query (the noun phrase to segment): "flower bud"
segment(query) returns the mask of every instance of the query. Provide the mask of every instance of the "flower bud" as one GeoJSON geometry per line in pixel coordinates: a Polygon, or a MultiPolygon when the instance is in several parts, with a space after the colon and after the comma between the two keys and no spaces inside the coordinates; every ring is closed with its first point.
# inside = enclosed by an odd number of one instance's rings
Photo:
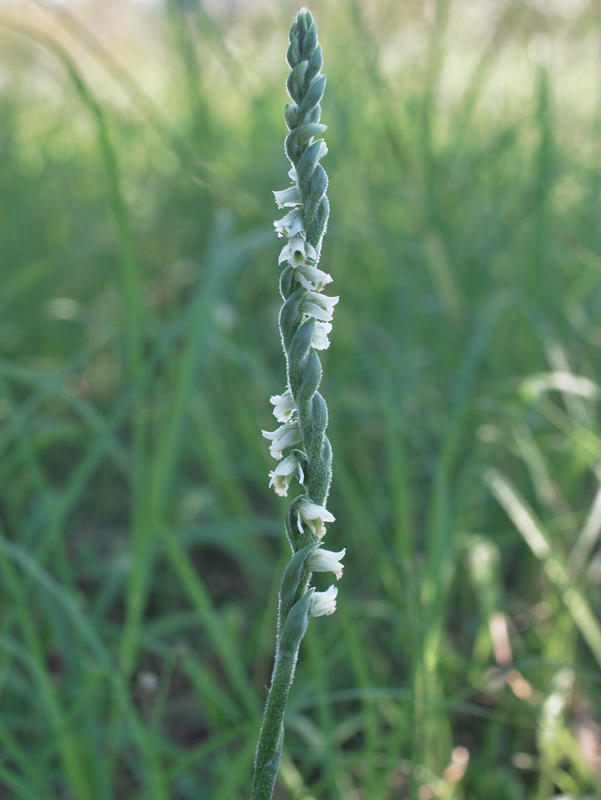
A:
{"type": "Polygon", "coordinates": [[[288,104],[285,109],[285,120],[289,130],[291,130],[298,125],[298,105],[295,103],[291,104],[288,104]]]}

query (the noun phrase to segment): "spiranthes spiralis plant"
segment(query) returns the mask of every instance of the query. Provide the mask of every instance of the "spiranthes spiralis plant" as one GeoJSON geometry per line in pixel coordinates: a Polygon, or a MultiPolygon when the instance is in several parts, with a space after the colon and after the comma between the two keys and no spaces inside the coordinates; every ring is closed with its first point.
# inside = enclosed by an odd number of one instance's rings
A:
{"type": "Polygon", "coordinates": [[[340,579],[345,550],[335,553],[320,548],[326,524],[335,520],[326,507],[331,479],[332,456],[330,443],[325,433],[328,418],[326,403],[318,390],[322,373],[317,351],[328,347],[333,310],[339,298],[323,295],[323,288],[332,281],[331,276],[317,267],[329,214],[326,174],[319,161],[328,152],[324,140],[317,137],[327,129],[320,121],[320,103],[327,79],[321,74],[322,56],[315,24],[308,10],[302,8],[291,28],[287,58],[291,70],[286,86],[292,102],[286,106],[285,119],[289,130],[285,144],[287,156],[292,166],[289,172],[292,184],[286,189],[274,193],[278,208],[291,210],[274,224],[278,235],[288,239],[279,256],[279,264],[284,266],[280,278],[280,291],[283,301],[279,319],[281,338],[287,365],[287,385],[283,394],[271,398],[276,419],[281,425],[276,431],[262,434],[271,441],[270,454],[280,462],[270,474],[270,484],[279,496],[287,496],[291,482],[296,479],[305,491],[292,501],[286,513],[285,528],[293,555],[284,572],[280,589],[275,661],[256,753],[251,800],[269,800],[272,795],[281,757],[284,732],[283,717],[301,642],[311,616],[329,615],[335,611],[337,590],[333,584],[326,592],[317,592],[310,584],[312,571],[331,571],[340,579]],[[282,451],[293,448],[284,459],[282,451]]]}

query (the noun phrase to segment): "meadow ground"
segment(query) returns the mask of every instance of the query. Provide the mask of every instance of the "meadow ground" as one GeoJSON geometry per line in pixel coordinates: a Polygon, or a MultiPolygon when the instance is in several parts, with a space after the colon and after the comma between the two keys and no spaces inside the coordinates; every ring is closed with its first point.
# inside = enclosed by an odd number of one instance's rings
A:
{"type": "MultiPolygon", "coordinates": [[[[286,744],[276,797],[300,800],[545,800],[552,797],[591,798],[601,795],[601,552],[601,440],[598,421],[601,302],[601,7],[585,0],[519,0],[314,0],[328,83],[322,104],[332,211],[321,260],[341,297],[323,364],[335,465],[327,548],[348,548],[336,615],[309,625],[288,707],[286,744]]],[[[267,487],[272,462],[260,430],[274,428],[269,396],[283,391],[284,367],[276,321],[279,303],[274,191],[288,184],[283,150],[287,31],[299,7],[291,2],[54,3],[43,0],[0,4],[0,693],[0,797],[27,800],[234,800],[248,798],[252,760],[272,661],[278,583],[289,554],[281,525],[286,504],[267,487]]]]}

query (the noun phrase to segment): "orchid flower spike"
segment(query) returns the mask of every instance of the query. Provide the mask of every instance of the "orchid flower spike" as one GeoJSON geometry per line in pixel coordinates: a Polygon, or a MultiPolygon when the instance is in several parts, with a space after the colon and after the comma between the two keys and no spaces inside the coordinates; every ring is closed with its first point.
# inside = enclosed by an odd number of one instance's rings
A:
{"type": "Polygon", "coordinates": [[[334,309],[340,298],[323,293],[333,277],[318,266],[330,211],[327,195],[328,179],[320,161],[329,152],[321,136],[327,127],[321,123],[321,101],[327,80],[321,72],[322,54],[313,17],[302,8],[290,30],[287,60],[291,70],[286,84],[291,101],[283,114],[288,130],[284,148],[290,164],[290,186],[273,193],[278,207],[286,212],[274,224],[277,236],[286,240],[277,260],[282,270],[279,286],[283,302],[279,317],[281,338],[286,364],[286,389],[282,394],[272,396],[273,413],[280,426],[274,432],[263,431],[263,436],[270,441],[270,455],[280,462],[269,473],[269,484],[279,496],[286,497],[295,477],[304,489],[302,496],[293,498],[286,515],[286,532],[293,554],[282,579],[279,599],[278,628],[274,669],[257,748],[251,800],[271,800],[282,751],[284,712],[302,638],[311,617],[330,616],[336,609],[337,588],[332,585],[324,592],[318,592],[310,585],[312,572],[332,572],[338,580],[342,577],[345,548],[337,552],[321,549],[320,543],[326,533],[326,526],[336,520],[326,506],[331,480],[332,449],[326,433],[328,417],[326,402],[319,392],[322,371],[318,353],[329,347],[334,309]],[[298,446],[284,457],[282,452],[292,446],[298,446]]]}

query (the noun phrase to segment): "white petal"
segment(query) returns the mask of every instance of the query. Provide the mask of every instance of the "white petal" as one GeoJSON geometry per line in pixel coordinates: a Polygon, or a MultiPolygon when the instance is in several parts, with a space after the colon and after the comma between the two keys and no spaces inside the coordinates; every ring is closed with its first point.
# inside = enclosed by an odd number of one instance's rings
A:
{"type": "Polygon", "coordinates": [[[269,487],[273,486],[274,489],[277,495],[281,497],[287,497],[288,490],[290,481],[289,476],[279,475],[274,471],[269,473],[270,480],[269,487]]]}
{"type": "Polygon", "coordinates": [[[282,263],[282,261],[287,260],[294,266],[297,266],[305,263],[307,259],[307,247],[312,247],[305,242],[304,234],[298,234],[291,238],[288,244],[284,246],[279,256],[278,263],[282,263]]]}
{"type": "Polygon", "coordinates": [[[293,186],[281,191],[273,191],[275,200],[279,208],[283,208],[289,206],[294,206],[301,205],[301,197],[297,186],[293,186]]]}
{"type": "Polygon", "coordinates": [[[309,611],[310,615],[314,617],[333,614],[336,609],[336,599],[338,591],[336,587],[332,585],[324,592],[314,592],[311,598],[309,611]]]}
{"type": "Polygon", "coordinates": [[[290,237],[302,232],[304,229],[304,225],[302,209],[298,208],[294,208],[281,219],[273,222],[279,237],[285,236],[290,237]]]}
{"type": "Polygon", "coordinates": [[[317,350],[324,350],[328,348],[330,343],[328,336],[332,329],[331,323],[327,322],[316,321],[312,341],[312,347],[317,350]]]}
{"type": "Polygon", "coordinates": [[[295,456],[292,455],[287,457],[277,465],[276,469],[269,473],[270,479],[269,487],[273,486],[276,493],[280,496],[287,496],[288,489],[291,481],[296,473],[299,478],[299,480],[302,484],[304,477],[303,472],[299,462],[295,456]]]}
{"type": "Polygon", "coordinates": [[[336,552],[318,549],[312,553],[307,562],[309,569],[318,572],[326,572],[330,571],[334,573],[339,580],[343,573],[343,565],[341,562],[345,555],[346,549],[336,552]]]}
{"type": "Polygon", "coordinates": [[[325,322],[333,320],[333,315],[331,311],[328,311],[317,305],[306,300],[303,304],[302,309],[305,314],[314,318],[325,322]]]}
{"type": "Polygon", "coordinates": [[[282,458],[282,450],[301,441],[300,431],[296,430],[291,430],[278,440],[274,441],[270,447],[270,453],[272,457],[278,460],[282,458]]]}
{"type": "Polygon", "coordinates": [[[339,297],[330,297],[310,290],[303,302],[302,307],[302,311],[309,316],[313,316],[316,319],[326,322],[332,321],[333,315],[333,308],[339,300],[339,297]]]}
{"type": "Polygon", "coordinates": [[[290,243],[287,243],[282,249],[278,258],[278,265],[285,261],[291,260],[293,256],[293,251],[291,247],[290,243]]]}
{"type": "Polygon", "coordinates": [[[294,400],[290,391],[286,390],[283,395],[276,395],[271,397],[270,401],[274,406],[273,413],[277,421],[284,423],[288,422],[296,408],[294,400]]]}
{"type": "Polygon", "coordinates": [[[300,282],[303,287],[311,291],[321,292],[325,286],[333,281],[332,277],[327,273],[313,266],[308,264],[297,267],[295,274],[296,279],[300,282]]]}
{"type": "Polygon", "coordinates": [[[298,505],[297,516],[299,528],[302,532],[301,520],[307,525],[317,540],[321,540],[326,532],[324,523],[336,521],[334,517],[325,507],[320,506],[305,498],[303,498],[298,505]]]}
{"type": "Polygon", "coordinates": [[[288,422],[273,432],[262,431],[262,435],[266,438],[273,441],[270,447],[270,455],[278,460],[282,458],[282,450],[287,447],[297,443],[301,441],[300,429],[297,422],[288,422]]]}

